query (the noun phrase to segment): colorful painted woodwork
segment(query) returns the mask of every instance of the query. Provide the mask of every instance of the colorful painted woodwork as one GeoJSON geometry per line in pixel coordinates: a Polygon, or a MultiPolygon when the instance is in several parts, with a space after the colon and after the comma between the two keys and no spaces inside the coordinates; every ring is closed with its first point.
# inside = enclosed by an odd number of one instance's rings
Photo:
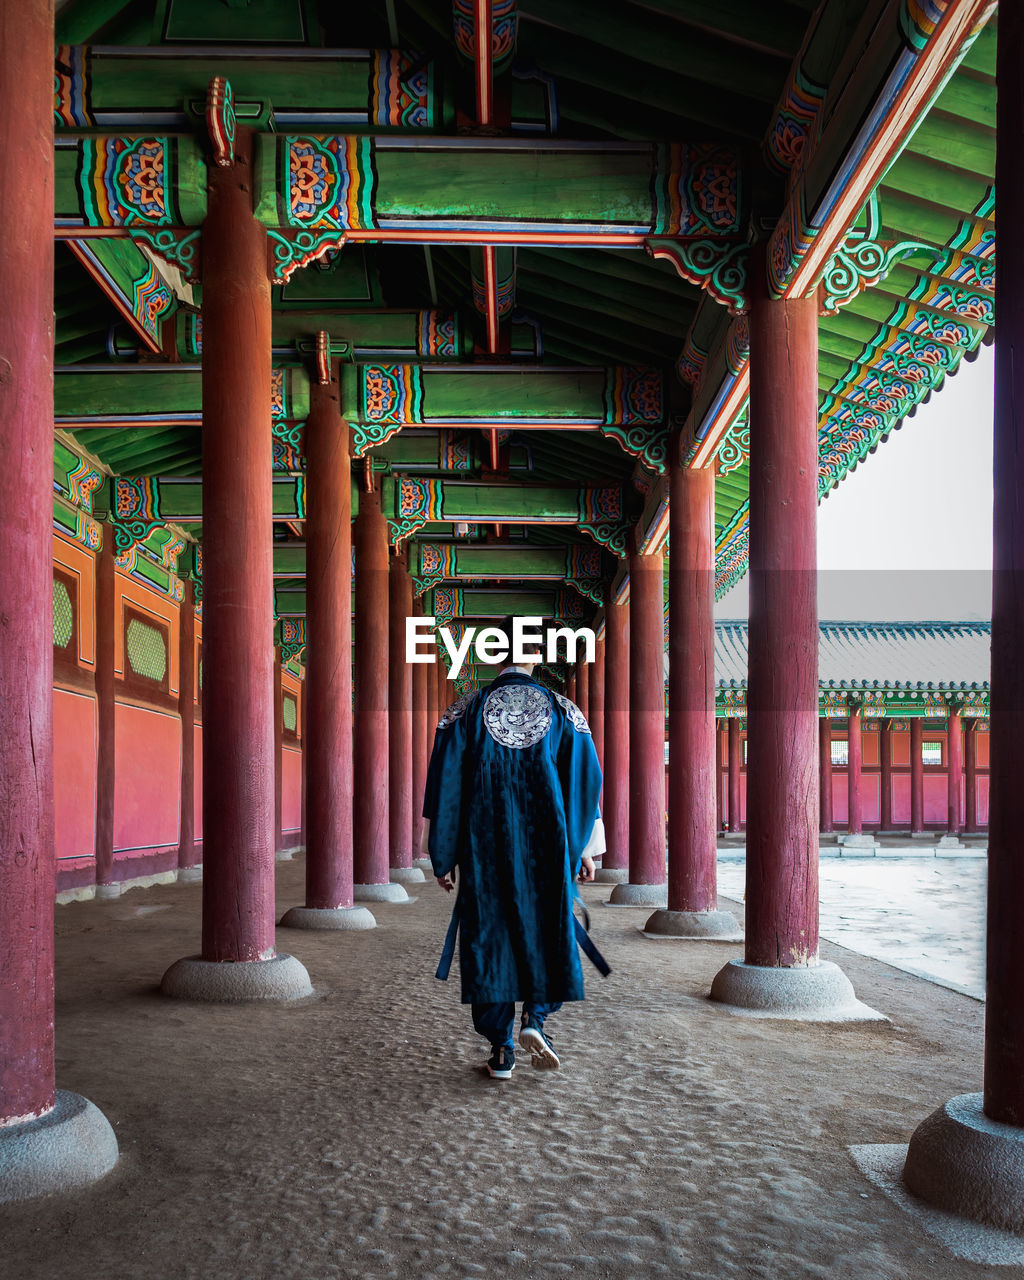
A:
{"type": "Polygon", "coordinates": [[[233,107],[239,119],[250,127],[314,125],[360,130],[392,129],[433,130],[443,124],[443,98],[436,64],[409,52],[389,49],[365,50],[274,49],[262,54],[222,45],[213,56],[208,49],[182,51],[184,56],[170,61],[151,49],[59,45],[55,62],[55,128],[104,128],[128,117],[144,122],[150,115],[176,127],[192,122],[195,104],[203,104],[212,78],[224,77],[231,82],[233,107]]]}
{"type": "Polygon", "coordinates": [[[625,556],[629,523],[624,517],[622,494],[619,488],[580,489],[537,486],[523,487],[455,484],[403,475],[384,481],[384,499],[392,543],[396,546],[429,523],[470,521],[495,524],[564,524],[576,526],[617,555],[625,556]]]}

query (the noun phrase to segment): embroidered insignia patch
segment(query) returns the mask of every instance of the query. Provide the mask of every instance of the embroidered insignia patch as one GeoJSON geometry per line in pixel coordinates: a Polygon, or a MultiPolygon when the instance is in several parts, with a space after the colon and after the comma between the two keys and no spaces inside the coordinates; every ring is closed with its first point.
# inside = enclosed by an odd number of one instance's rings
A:
{"type": "Polygon", "coordinates": [[[437,725],[437,729],[440,730],[448,727],[464,715],[471,701],[476,695],[476,691],[464,695],[446,709],[437,725]]]}
{"type": "Polygon", "coordinates": [[[574,702],[563,695],[555,693],[555,697],[566,713],[571,723],[576,731],[589,734],[591,732],[588,724],[582,712],[574,702]]]}
{"type": "Polygon", "coordinates": [[[538,687],[509,685],[494,690],[486,696],[483,713],[484,724],[492,739],[500,745],[521,750],[534,745],[542,739],[551,727],[553,716],[552,708],[548,698],[538,687]]]}

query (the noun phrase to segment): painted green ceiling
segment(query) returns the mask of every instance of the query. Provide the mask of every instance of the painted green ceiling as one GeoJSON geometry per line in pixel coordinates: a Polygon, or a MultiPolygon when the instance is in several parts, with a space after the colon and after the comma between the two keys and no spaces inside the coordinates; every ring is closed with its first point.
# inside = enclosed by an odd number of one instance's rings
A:
{"type": "MultiPolygon", "coordinates": [[[[782,208],[782,182],[760,163],[760,145],[798,53],[818,84],[827,84],[848,51],[850,36],[868,7],[857,0],[825,0],[816,40],[804,43],[818,0],[766,4],[752,0],[521,0],[514,76],[505,75],[514,128],[556,103],[555,137],[620,140],[716,140],[741,147],[755,178],[750,195],[763,209],[782,208]]],[[[991,315],[983,289],[976,308],[958,307],[963,340],[943,348],[944,360],[910,398],[893,393],[891,377],[875,378],[893,341],[930,317],[939,325],[955,308],[936,293],[949,273],[933,250],[982,242],[993,231],[995,20],[989,22],[875,192],[880,241],[918,241],[927,247],[908,254],[883,281],[821,320],[819,375],[822,440],[836,423],[860,414],[862,438],[845,465],[856,465],[988,335],[991,315]]],[[[413,48],[434,61],[443,89],[447,132],[473,132],[474,72],[453,46],[451,0],[376,0],[360,6],[254,1],[242,8],[210,0],[69,0],[57,15],[61,43],[127,45],[245,42],[256,46],[294,39],[329,48],[413,48]]],[[[654,364],[673,386],[671,412],[685,415],[689,391],[675,380],[674,367],[695,317],[716,305],[667,265],[638,250],[528,248],[517,250],[514,318],[540,332],[540,360],[551,365],[654,364]]],[[[279,307],[313,305],[301,296],[345,276],[344,306],[454,310],[479,351],[485,350],[484,322],[471,301],[471,252],[463,247],[379,245],[343,251],[342,262],[307,270],[276,296],[279,307]]],[[[59,365],[165,359],[158,351],[135,355],[141,345],[68,247],[58,244],[55,286],[56,358],[59,365]]],[[[512,475],[527,482],[631,485],[638,463],[613,440],[594,432],[512,431],[522,465],[512,475]]],[[[198,476],[202,457],[199,426],[79,429],[77,443],[115,475],[198,476]]],[[[735,581],[746,560],[729,537],[741,528],[747,497],[747,464],[742,461],[718,479],[715,517],[723,553],[722,581],[735,581]]],[[[560,529],[549,536],[585,540],[585,534],[560,529]]]]}

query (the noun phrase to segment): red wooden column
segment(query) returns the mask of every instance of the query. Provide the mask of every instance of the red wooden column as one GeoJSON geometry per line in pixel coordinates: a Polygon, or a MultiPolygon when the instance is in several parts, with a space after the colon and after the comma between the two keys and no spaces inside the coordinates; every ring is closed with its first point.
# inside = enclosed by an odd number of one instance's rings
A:
{"type": "Polygon", "coordinates": [[[859,835],[863,832],[861,784],[862,780],[862,717],[860,705],[851,703],[848,707],[848,752],[847,775],[848,805],[848,831],[850,835],[859,835]]]}
{"type": "Polygon", "coordinates": [[[602,881],[621,882],[628,879],[629,851],[629,604],[612,600],[610,587],[606,596],[604,733],[604,803],[603,814],[607,848],[597,878],[602,881]]]}
{"type": "Polygon", "coordinates": [[[426,692],[427,718],[426,745],[426,751],[428,763],[432,752],[436,727],[440,717],[439,703],[440,699],[440,670],[443,665],[439,654],[435,652],[435,664],[424,664],[426,692]]]}
{"type": "Polygon", "coordinates": [[[417,664],[406,663],[406,636],[407,620],[413,613],[413,583],[409,572],[407,548],[403,548],[391,561],[389,576],[389,793],[389,850],[390,880],[400,883],[423,882],[423,872],[413,866],[413,674],[417,664]]]}
{"type": "Polygon", "coordinates": [[[750,595],[747,710],[748,740],[746,851],[746,962],[731,961],[715,978],[711,997],[750,1008],[827,1017],[829,1008],[856,1004],[851,985],[836,965],[818,959],[818,712],[819,708],[816,537],[818,455],[817,297],[772,299],[769,295],[765,253],[753,251],[750,266],[750,595]]]}
{"type": "Polygon", "coordinates": [[[117,1159],[117,1143],[104,1117],[82,1097],[55,1090],[53,981],[55,868],[54,845],[52,675],[53,607],[52,516],[53,400],[53,233],[50,217],[54,192],[53,111],[53,5],[1,0],[0,9],[0,259],[0,420],[3,424],[5,478],[17,495],[0,513],[0,724],[4,743],[0,758],[0,1119],[0,1201],[80,1187],[104,1173],[117,1159]],[[85,1114],[87,1133],[69,1135],[69,1121],[85,1114]]]}
{"type": "Polygon", "coordinates": [[[354,896],[356,901],[402,901],[408,897],[401,885],[390,883],[389,850],[389,548],[388,527],[379,486],[361,490],[358,515],[354,523],[355,573],[355,696],[354,841],[354,896]]]}
{"type": "Polygon", "coordinates": [[[605,732],[605,641],[603,635],[597,642],[595,649],[595,661],[590,672],[589,703],[588,720],[598,758],[603,770],[605,762],[605,732]]]}
{"type": "Polygon", "coordinates": [[[179,611],[179,695],[178,706],[181,725],[181,760],[179,871],[183,878],[192,879],[195,871],[196,857],[194,829],[195,753],[195,629],[194,584],[190,579],[183,582],[183,595],[179,611]],[[194,873],[186,877],[185,872],[194,873]]]}
{"type": "Polygon", "coordinates": [[[267,234],[252,212],[252,134],[240,128],[233,147],[234,163],[209,165],[207,211],[202,233],[203,311],[203,594],[204,730],[203,811],[204,876],[201,959],[180,961],[163,976],[163,991],[175,997],[219,1000],[289,998],[310,993],[308,974],[295,958],[275,953],[275,660],[273,636],[271,366],[271,304],[267,234]]]}
{"type": "Polygon", "coordinates": [[[670,468],[669,654],[668,873],[667,908],[655,911],[644,926],[648,932],[686,938],[741,937],[732,914],[717,911],[716,763],[714,580],[714,473],[711,469],[691,470],[680,465],[678,440],[672,440],[670,468]]]}
{"type": "Polygon", "coordinates": [[[959,835],[962,829],[961,808],[961,789],[963,777],[963,745],[962,722],[959,704],[949,702],[948,707],[947,730],[947,777],[948,781],[947,794],[947,834],[954,837],[959,835]]]}
{"type": "Polygon", "coordinates": [[[892,721],[884,717],[880,723],[880,827],[882,831],[891,831],[893,823],[892,788],[892,721]]]}
{"type": "Polygon", "coordinates": [[[590,665],[583,660],[577,665],[576,682],[576,701],[585,718],[589,718],[589,711],[590,665]]]}
{"type": "MultiPolygon", "coordinates": [[[[991,639],[991,756],[988,864],[984,1093],[954,1097],[920,1125],[911,1140],[903,1178],[911,1191],[938,1206],[1020,1232],[1024,1227],[1020,1195],[1019,1155],[1024,1115],[1024,959],[1019,924],[1024,903],[1024,860],[1020,855],[1020,834],[1024,827],[1024,788],[1020,784],[1019,739],[1024,710],[1024,526],[1021,515],[1024,488],[1024,326],[1024,242],[1010,233],[1001,244],[995,298],[999,329],[995,353],[993,598],[991,639]]],[[[997,59],[996,218],[1000,227],[1014,229],[1024,220],[1024,177],[1019,158],[1024,125],[1024,78],[1020,73],[1020,50],[1024,45],[1024,6],[1008,5],[1000,8],[997,59]]]]}
{"type": "MultiPolygon", "coordinates": [[[[429,734],[434,729],[429,720],[428,678],[433,669],[427,664],[419,663],[412,665],[412,746],[413,750],[412,767],[412,849],[414,861],[421,858],[422,840],[424,820],[422,816],[427,765],[429,754],[429,734]]],[[[416,598],[413,606],[414,616],[423,617],[423,611],[420,599],[416,598]]]]}
{"type": "Polygon", "coordinates": [[[910,722],[911,786],[911,834],[921,834],[924,830],[923,815],[923,720],[919,717],[913,717],[910,722]]]}
{"type": "Polygon", "coordinates": [[[665,727],[663,557],[660,552],[644,554],[634,552],[629,556],[630,588],[629,727],[629,881],[614,888],[610,902],[623,905],[665,906],[667,902],[666,870],[665,727]]]}
{"type": "Polygon", "coordinates": [[[307,481],[306,552],[306,678],[302,692],[304,773],[306,781],[306,816],[305,905],[288,911],[281,922],[283,926],[312,929],[371,929],[376,922],[367,908],[353,906],[353,790],[351,488],[348,423],[341,416],[337,368],[332,366],[328,383],[311,380],[309,413],[304,436],[307,481]]]}
{"type": "Polygon", "coordinates": [[[114,883],[113,844],[115,765],[115,569],[114,530],[109,525],[104,531],[103,541],[96,565],[96,663],[95,684],[97,700],[97,763],[95,849],[97,896],[103,898],[119,897],[120,886],[114,883]]]}
{"type": "Polygon", "coordinates": [[[716,795],[716,833],[724,832],[724,758],[721,727],[716,719],[716,783],[715,787],[716,795]]]}
{"type": "Polygon", "coordinates": [[[565,696],[575,703],[576,701],[576,678],[574,674],[568,680],[565,687],[565,696]]]}
{"type": "Polygon", "coordinates": [[[740,782],[742,761],[741,742],[741,721],[737,716],[728,717],[727,741],[728,757],[728,832],[737,833],[741,832],[740,782]]]}
{"type": "Polygon", "coordinates": [[[832,761],[831,750],[832,728],[831,718],[823,715],[819,720],[819,828],[821,833],[829,834],[834,831],[832,792],[832,761]]]}
{"type": "Polygon", "coordinates": [[[964,721],[964,763],[965,783],[964,832],[973,833],[977,831],[977,741],[978,721],[972,718],[964,721]]]}
{"type": "Polygon", "coordinates": [[[274,749],[275,789],[274,812],[275,833],[274,842],[275,852],[283,849],[283,705],[282,651],[280,646],[275,646],[274,653],[274,749]]]}

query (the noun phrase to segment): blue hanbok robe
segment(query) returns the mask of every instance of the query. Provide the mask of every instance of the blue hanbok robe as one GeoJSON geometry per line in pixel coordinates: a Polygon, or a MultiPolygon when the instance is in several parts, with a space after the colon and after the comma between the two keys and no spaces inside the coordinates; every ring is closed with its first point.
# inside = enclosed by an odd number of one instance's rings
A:
{"type": "Polygon", "coordinates": [[[458,895],[452,922],[459,927],[459,950],[463,1003],[522,1001],[553,1003],[583,999],[583,983],[573,910],[576,877],[599,812],[601,772],[590,731],[582,712],[568,699],[547,690],[522,671],[503,672],[490,686],[460,699],[445,711],[436,732],[425,789],[424,816],[429,819],[428,848],[435,874],[442,877],[457,867],[458,895]]]}

